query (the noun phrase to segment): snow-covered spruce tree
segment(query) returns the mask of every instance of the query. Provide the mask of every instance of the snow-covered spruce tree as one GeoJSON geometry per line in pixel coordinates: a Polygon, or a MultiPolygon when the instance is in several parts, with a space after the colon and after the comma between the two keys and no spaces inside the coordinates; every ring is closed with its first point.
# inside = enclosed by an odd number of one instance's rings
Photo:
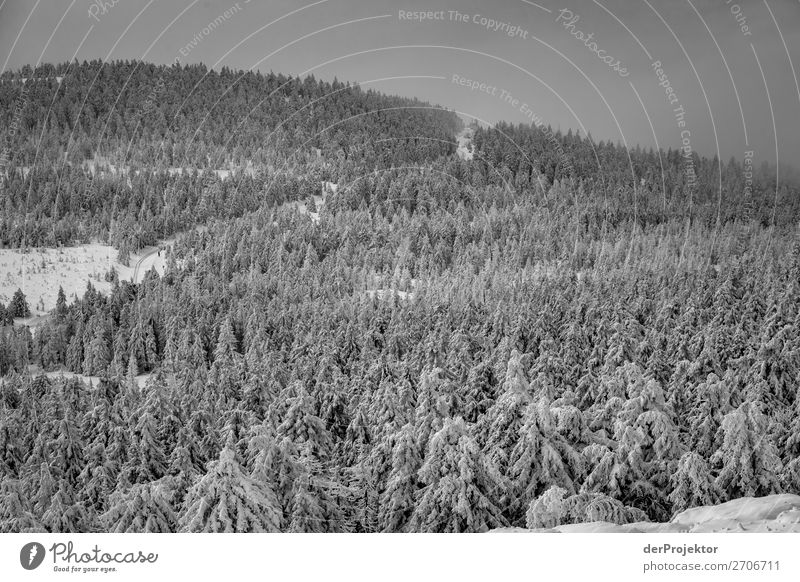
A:
{"type": "Polygon", "coordinates": [[[356,411],[357,415],[361,414],[365,419],[369,419],[369,425],[373,433],[373,438],[377,442],[388,434],[393,433],[408,421],[414,409],[410,402],[401,400],[409,397],[407,382],[397,382],[392,378],[387,377],[382,380],[378,388],[369,399],[369,409],[365,413],[360,406],[356,411]]]}
{"type": "Polygon", "coordinates": [[[495,401],[495,381],[492,368],[487,362],[480,362],[470,368],[464,388],[464,417],[467,422],[474,423],[485,414],[495,401]]]}
{"type": "Polygon", "coordinates": [[[407,424],[398,432],[392,455],[392,466],[386,488],[381,495],[380,504],[379,523],[382,532],[398,532],[405,531],[406,525],[414,510],[418,481],[417,474],[422,463],[421,455],[417,447],[412,425],[407,424]]]}
{"type": "Polygon", "coordinates": [[[16,479],[19,475],[18,473],[23,462],[24,454],[21,445],[21,437],[22,429],[19,425],[14,415],[9,411],[0,408],[0,440],[0,478],[7,479],[16,479]]]}
{"type": "Polygon", "coordinates": [[[78,489],[78,501],[84,505],[88,510],[94,513],[102,513],[106,509],[109,496],[116,486],[116,473],[114,469],[114,460],[109,458],[106,448],[99,442],[95,442],[88,447],[85,466],[79,477],[78,489]]]}
{"type": "Polygon", "coordinates": [[[517,350],[513,350],[509,359],[501,396],[478,422],[476,426],[478,441],[482,444],[484,453],[490,462],[497,467],[503,475],[508,469],[511,452],[517,443],[518,436],[524,423],[526,409],[531,400],[531,391],[530,386],[525,377],[521,361],[521,356],[517,350]]]}
{"type": "Polygon", "coordinates": [[[288,408],[281,423],[277,428],[277,435],[279,439],[287,438],[298,446],[308,443],[314,456],[321,460],[327,459],[330,454],[332,446],[332,439],[330,434],[326,429],[324,421],[315,414],[316,407],[312,397],[301,384],[298,394],[288,400],[288,408]]]}
{"type": "Polygon", "coordinates": [[[668,498],[672,504],[673,515],[688,508],[705,505],[712,505],[718,503],[720,498],[720,492],[706,462],[697,452],[688,451],[680,459],[676,472],[670,478],[672,490],[668,498]]]}
{"type": "Polygon", "coordinates": [[[45,527],[31,512],[28,502],[21,493],[21,485],[19,481],[14,479],[5,478],[0,480],[0,533],[30,533],[47,531],[45,527]]]}
{"type": "Polygon", "coordinates": [[[606,522],[620,525],[641,521],[647,521],[647,517],[644,512],[636,508],[627,506],[618,500],[601,493],[591,493],[585,492],[569,496],[566,490],[554,485],[541,496],[531,502],[526,515],[526,524],[528,528],[551,528],[561,525],[596,522],[606,522]]]}
{"type": "Polygon", "coordinates": [[[90,332],[86,334],[87,339],[90,340],[84,348],[83,373],[86,375],[104,375],[106,372],[111,360],[111,355],[106,338],[107,333],[105,327],[105,321],[97,320],[94,325],[89,326],[90,332]]]}
{"type": "Polygon", "coordinates": [[[144,410],[141,414],[135,428],[136,458],[133,461],[137,483],[143,483],[157,480],[165,474],[167,467],[167,459],[157,433],[156,421],[149,410],[144,410]]]}
{"type": "Polygon", "coordinates": [[[715,450],[716,435],[724,415],[731,411],[730,398],[730,392],[726,383],[715,374],[711,373],[704,382],[700,383],[694,391],[692,398],[693,402],[688,416],[690,447],[704,458],[709,459],[715,450]]]}
{"type": "Polygon", "coordinates": [[[619,525],[649,520],[647,514],[639,508],[628,506],[617,499],[601,494],[590,494],[582,493],[571,497],[566,501],[570,517],[575,523],[602,522],[607,522],[619,525]]]}
{"type": "Polygon", "coordinates": [[[101,516],[106,531],[117,533],[169,533],[174,532],[177,526],[177,518],[174,510],[169,501],[172,493],[164,479],[157,481],[134,485],[128,490],[114,492],[109,501],[109,508],[106,513],[101,516]]]}
{"type": "Polygon", "coordinates": [[[775,446],[767,432],[768,420],[756,402],[744,402],[735,410],[726,415],[719,430],[721,445],[711,458],[711,465],[719,469],[716,482],[726,500],[746,496],[765,496],[780,491],[779,476],[783,468],[775,446]]]}
{"type": "Polygon", "coordinates": [[[200,473],[201,462],[199,462],[196,445],[189,437],[187,431],[182,428],[179,432],[177,443],[170,456],[167,473],[171,478],[173,496],[172,501],[176,507],[182,507],[186,495],[200,473]]]}
{"type": "Polygon", "coordinates": [[[629,399],[617,416],[615,436],[618,446],[615,452],[618,478],[621,495],[619,499],[624,503],[644,510],[652,519],[663,520],[669,517],[669,502],[666,497],[670,478],[683,451],[677,428],[671,420],[671,412],[666,404],[663,392],[659,383],[651,378],[642,377],[628,388],[629,399]]]}
{"type": "Polygon", "coordinates": [[[81,503],[75,503],[73,491],[66,481],[62,480],[50,505],[41,518],[41,522],[50,533],[78,533],[90,531],[90,519],[81,503]]]}
{"type": "Polygon", "coordinates": [[[258,481],[270,484],[274,491],[278,500],[282,515],[290,515],[293,496],[293,488],[300,474],[300,470],[296,463],[299,453],[296,446],[287,438],[277,440],[274,429],[266,419],[262,424],[255,427],[248,443],[248,454],[249,464],[252,468],[252,477],[258,481]]]}
{"type": "Polygon", "coordinates": [[[575,493],[575,481],[581,478],[583,473],[583,459],[555,429],[554,422],[548,401],[542,397],[538,402],[530,404],[526,409],[524,423],[519,432],[519,439],[511,453],[507,477],[507,487],[502,503],[507,510],[511,523],[521,525],[527,508],[532,501],[551,486],[558,485],[566,490],[571,494],[575,493]]]}
{"type": "Polygon", "coordinates": [[[40,465],[40,470],[37,476],[38,488],[33,499],[33,511],[36,515],[40,516],[44,514],[50,506],[53,498],[57,490],[58,485],[52,475],[48,463],[42,462],[40,465]]]}
{"type": "Polygon", "coordinates": [[[208,472],[197,480],[186,496],[184,507],[179,523],[181,532],[204,532],[208,533],[231,532],[280,532],[281,517],[280,508],[275,494],[267,483],[257,481],[246,474],[235,458],[235,454],[231,446],[226,446],[220,454],[218,460],[211,463],[208,472]]]}
{"type": "Polygon", "coordinates": [[[581,453],[585,463],[586,476],[580,488],[580,492],[601,492],[616,497],[621,496],[620,484],[619,480],[622,476],[622,468],[617,465],[618,458],[608,446],[598,443],[594,443],[584,448],[581,453]]]}
{"type": "Polygon", "coordinates": [[[781,453],[785,464],[782,478],[783,486],[786,491],[795,491],[800,492],[800,393],[795,401],[794,405],[787,415],[789,419],[788,424],[785,429],[785,433],[781,447],[781,453]]]}
{"type": "Polygon", "coordinates": [[[371,424],[368,419],[364,406],[359,406],[356,410],[351,420],[346,429],[343,445],[342,461],[348,466],[364,461],[364,455],[365,451],[369,451],[373,439],[371,435],[371,424]]]}
{"type": "Polygon", "coordinates": [[[217,343],[213,354],[214,360],[208,375],[208,386],[220,401],[220,409],[224,410],[235,401],[239,401],[244,370],[244,358],[237,350],[237,343],[230,317],[226,317],[221,324],[217,343]]]}
{"type": "Polygon", "coordinates": [[[358,462],[344,470],[348,473],[348,487],[350,491],[349,497],[356,531],[365,531],[369,532],[380,531],[379,513],[381,509],[381,495],[385,490],[392,471],[394,449],[396,440],[400,436],[396,433],[387,433],[371,449],[365,444],[359,445],[363,451],[358,457],[358,462]]]}
{"type": "Polygon", "coordinates": [[[415,433],[417,440],[417,446],[422,450],[426,449],[431,435],[441,428],[446,414],[444,407],[442,386],[444,382],[442,369],[437,367],[433,368],[426,368],[421,372],[420,385],[418,391],[416,406],[414,413],[415,433]]]}
{"type": "Polygon", "coordinates": [[[57,478],[66,480],[72,488],[78,483],[78,478],[84,466],[84,456],[85,444],[81,438],[80,431],[75,422],[75,412],[71,409],[64,409],[64,417],[60,420],[55,438],[48,446],[53,458],[52,468],[57,478]]]}
{"type": "Polygon", "coordinates": [[[770,411],[793,402],[797,392],[797,379],[800,372],[800,354],[795,346],[794,336],[796,332],[791,325],[782,323],[781,308],[775,307],[775,311],[763,325],[762,334],[757,352],[747,373],[746,378],[750,399],[760,398],[770,411]]]}
{"type": "Polygon", "coordinates": [[[295,458],[293,464],[297,471],[297,476],[293,485],[291,509],[288,518],[288,532],[338,532],[347,531],[347,526],[337,498],[341,496],[340,488],[328,478],[320,462],[314,456],[311,442],[305,442],[300,449],[299,456],[295,458]]]}
{"type": "Polygon", "coordinates": [[[419,477],[425,486],[409,523],[408,531],[421,532],[481,532],[508,525],[496,503],[501,478],[497,470],[483,455],[462,418],[446,419],[444,426],[431,439],[419,477]]]}
{"type": "Polygon", "coordinates": [[[17,289],[13,296],[11,301],[7,307],[7,311],[12,318],[23,318],[30,317],[31,314],[27,299],[21,289],[17,289]]]}
{"type": "Polygon", "coordinates": [[[800,457],[797,457],[786,463],[781,474],[781,483],[784,491],[791,492],[796,492],[800,491],[800,457]]]}
{"type": "Polygon", "coordinates": [[[568,491],[561,487],[554,485],[548,489],[545,493],[530,502],[529,506],[526,513],[526,527],[530,529],[547,528],[552,528],[562,524],[566,516],[566,499],[569,495],[568,491]]]}

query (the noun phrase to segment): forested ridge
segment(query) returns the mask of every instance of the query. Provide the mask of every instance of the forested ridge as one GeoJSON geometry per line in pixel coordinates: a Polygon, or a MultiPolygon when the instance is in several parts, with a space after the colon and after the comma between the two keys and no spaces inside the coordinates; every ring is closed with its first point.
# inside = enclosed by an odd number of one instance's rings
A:
{"type": "Polygon", "coordinates": [[[454,113],[414,99],[387,96],[357,85],[265,73],[207,69],[204,65],[158,66],[136,61],[90,62],[43,66],[0,75],[0,144],[8,153],[7,167],[0,177],[4,192],[4,211],[0,225],[0,246],[54,246],[100,238],[127,253],[213,217],[239,216],[265,205],[277,205],[318,193],[320,180],[338,181],[339,177],[397,165],[418,163],[455,152],[452,136],[462,123],[454,113]],[[229,171],[235,180],[223,180],[214,170],[229,171]]]}
{"type": "MultiPolygon", "coordinates": [[[[797,230],[797,187],[778,183],[767,166],[756,170],[751,194],[745,194],[742,163],[695,158],[696,182],[688,186],[676,152],[631,150],[555,132],[563,153],[536,127],[502,125],[475,131],[473,160],[459,159],[446,144],[433,152],[406,145],[382,159],[309,154],[308,162],[276,185],[269,171],[235,174],[231,180],[183,176],[207,203],[203,231],[190,231],[177,240],[163,276],[151,271],[139,286],[116,279],[108,297],[89,286],[82,297],[70,304],[62,292],[54,312],[35,332],[7,324],[0,333],[0,531],[484,531],[503,526],[540,527],[599,520],[622,523],[665,520],[685,508],[747,496],[800,492],[800,233],[797,230]],[[302,198],[330,179],[340,186],[325,199],[318,223],[280,203],[302,198]],[[100,377],[92,386],[29,371],[64,370],[100,377]],[[231,201],[251,195],[252,204],[234,213],[231,201]],[[291,190],[291,180],[306,180],[308,193],[291,190]],[[149,373],[143,388],[134,379],[149,373]]],[[[156,203],[166,187],[168,172],[108,180],[113,188],[137,197],[137,184],[147,183],[153,204],[143,216],[162,221],[172,212],[156,203]]],[[[111,223],[107,196],[70,216],[99,237],[111,223]]],[[[14,180],[30,186],[35,170],[7,181],[6,207],[19,209],[14,180]]],[[[460,125],[443,111],[439,127],[451,144],[460,125]]]]}

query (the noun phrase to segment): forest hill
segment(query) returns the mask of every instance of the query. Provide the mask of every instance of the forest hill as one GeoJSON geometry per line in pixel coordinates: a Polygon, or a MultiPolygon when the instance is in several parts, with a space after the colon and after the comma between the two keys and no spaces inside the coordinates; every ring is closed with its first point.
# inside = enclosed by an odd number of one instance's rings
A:
{"type": "MultiPolygon", "coordinates": [[[[55,117],[21,124],[46,142],[35,172],[10,172],[0,234],[12,246],[95,236],[119,247],[180,230],[163,274],[150,271],[139,284],[116,280],[107,296],[90,287],[72,302],[62,301],[33,337],[25,327],[0,326],[0,532],[233,532],[481,532],[508,526],[548,529],[572,523],[666,521],[689,507],[800,490],[800,406],[796,380],[800,371],[800,254],[797,189],[790,181],[776,193],[767,170],[753,171],[752,215],[743,214],[742,163],[696,158],[697,187],[686,189],[682,151],[652,152],[519,124],[473,129],[471,161],[455,155],[455,134],[462,127],[453,114],[342,85],[245,73],[188,150],[183,126],[159,122],[176,117],[171,98],[206,75],[203,68],[91,63],[66,67],[55,117]],[[139,118],[143,120],[128,163],[160,168],[214,154],[230,138],[227,163],[250,160],[259,168],[288,167],[262,176],[204,182],[202,173],[181,176],[145,171],[128,181],[95,178],[88,190],[80,165],[102,147],[108,155],[122,156],[139,118]],[[93,125],[106,122],[111,100],[83,92],[101,69],[124,105],[110,123],[108,143],[94,143],[93,125]],[[287,204],[318,192],[320,181],[336,183],[315,223],[287,204]],[[75,126],[74,166],[59,170],[71,129],[64,114],[87,98],[86,120],[75,126]],[[272,91],[277,94],[239,137],[235,112],[272,91]],[[89,388],[79,380],[30,374],[31,364],[47,372],[65,370],[99,378],[89,388]],[[324,127],[345,119],[354,125],[312,143],[322,154],[301,147],[324,127]],[[165,84],[151,114],[142,119],[136,112],[162,77],[165,84]],[[275,127],[313,99],[331,98],[330,105],[275,127]],[[403,300],[368,292],[377,288],[409,293],[403,300]],[[417,113],[368,115],[395,105],[417,113]],[[569,176],[552,138],[572,163],[569,176]],[[728,197],[718,197],[719,174],[728,197]]],[[[192,132],[237,73],[224,70],[197,98],[186,98],[185,122],[192,132]]],[[[28,99],[45,111],[55,94],[45,85],[28,99]]],[[[14,165],[36,156],[19,135],[14,165]]],[[[0,91],[7,105],[15,93],[0,91]]]]}

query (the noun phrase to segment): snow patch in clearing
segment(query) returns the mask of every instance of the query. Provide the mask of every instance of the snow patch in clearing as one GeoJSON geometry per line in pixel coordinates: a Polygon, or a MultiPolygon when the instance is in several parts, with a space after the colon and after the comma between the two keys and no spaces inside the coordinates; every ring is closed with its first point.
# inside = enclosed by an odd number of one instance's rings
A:
{"type": "Polygon", "coordinates": [[[472,160],[474,156],[474,147],[472,143],[473,132],[472,128],[465,128],[456,136],[458,145],[457,152],[458,157],[464,160],[472,160]]]}
{"type": "Polygon", "coordinates": [[[746,497],[733,500],[714,506],[702,506],[686,510],[676,515],[671,521],[672,523],[687,524],[701,524],[716,520],[730,520],[745,523],[769,520],[774,520],[785,511],[800,509],[800,495],[780,494],[760,498],[746,497]]]}
{"type": "Polygon", "coordinates": [[[777,494],[759,498],[747,497],[712,506],[703,506],[689,509],[678,514],[669,523],[655,523],[643,522],[620,525],[604,522],[597,522],[563,525],[548,529],[501,528],[493,531],[499,533],[695,533],[800,533],[800,496],[789,494],[777,494]]]}

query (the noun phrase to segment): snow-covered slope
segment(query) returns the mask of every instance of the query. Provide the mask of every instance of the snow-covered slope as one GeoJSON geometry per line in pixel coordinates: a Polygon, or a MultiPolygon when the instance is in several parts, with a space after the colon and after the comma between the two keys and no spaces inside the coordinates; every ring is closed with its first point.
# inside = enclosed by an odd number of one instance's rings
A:
{"type": "Polygon", "coordinates": [[[521,528],[504,528],[493,531],[498,532],[545,532],[578,533],[706,533],[750,532],[755,533],[778,532],[787,532],[800,533],[800,495],[780,494],[759,498],[745,497],[717,505],[692,508],[678,514],[668,523],[650,523],[644,522],[621,525],[604,522],[599,522],[564,525],[549,529],[528,530],[521,528]]]}

